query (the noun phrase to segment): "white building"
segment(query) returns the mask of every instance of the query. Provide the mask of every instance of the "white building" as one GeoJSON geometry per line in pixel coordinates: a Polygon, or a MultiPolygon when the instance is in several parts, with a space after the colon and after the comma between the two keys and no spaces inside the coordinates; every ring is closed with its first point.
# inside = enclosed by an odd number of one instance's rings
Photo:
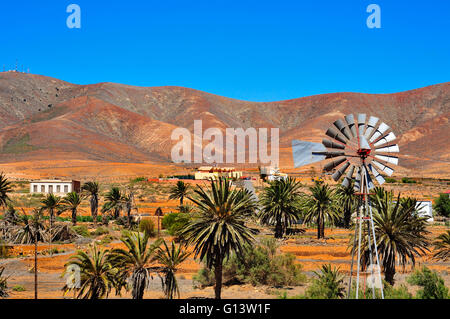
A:
{"type": "Polygon", "coordinates": [[[427,221],[429,222],[433,222],[434,221],[432,209],[432,202],[430,201],[417,201],[416,208],[418,210],[419,216],[424,217],[428,217],[427,221]]]}
{"type": "Polygon", "coordinates": [[[58,194],[65,194],[73,191],[80,192],[80,182],[72,180],[40,180],[38,181],[34,181],[30,182],[30,193],[43,193],[47,194],[51,193],[58,194]]]}
{"type": "Polygon", "coordinates": [[[278,167],[272,167],[268,166],[270,167],[260,167],[260,175],[262,178],[266,178],[269,181],[281,180],[283,179],[284,180],[288,178],[288,175],[284,173],[281,173],[278,167]]]}

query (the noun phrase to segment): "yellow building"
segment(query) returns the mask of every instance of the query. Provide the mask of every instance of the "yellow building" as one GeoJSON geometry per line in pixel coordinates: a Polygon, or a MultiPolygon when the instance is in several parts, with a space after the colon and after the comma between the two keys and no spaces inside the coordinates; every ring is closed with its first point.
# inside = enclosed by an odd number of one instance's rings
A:
{"type": "Polygon", "coordinates": [[[205,166],[197,168],[199,169],[195,173],[195,180],[207,180],[212,179],[214,180],[220,177],[234,178],[238,179],[242,177],[242,172],[240,171],[236,171],[234,167],[220,167],[205,166]]]}

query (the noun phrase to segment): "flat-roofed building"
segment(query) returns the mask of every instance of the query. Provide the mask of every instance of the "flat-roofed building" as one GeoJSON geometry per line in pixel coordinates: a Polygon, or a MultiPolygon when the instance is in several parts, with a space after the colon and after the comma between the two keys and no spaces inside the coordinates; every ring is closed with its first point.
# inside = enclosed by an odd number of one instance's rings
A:
{"type": "Polygon", "coordinates": [[[80,192],[80,182],[73,180],[39,180],[30,182],[30,193],[43,193],[47,194],[51,193],[58,194],[66,194],[73,191],[80,192]]]}
{"type": "Polygon", "coordinates": [[[211,179],[215,180],[219,177],[223,177],[232,178],[238,179],[242,177],[242,172],[240,171],[236,171],[234,167],[217,167],[207,166],[203,166],[198,168],[197,172],[195,172],[195,180],[206,180],[211,179]]]}

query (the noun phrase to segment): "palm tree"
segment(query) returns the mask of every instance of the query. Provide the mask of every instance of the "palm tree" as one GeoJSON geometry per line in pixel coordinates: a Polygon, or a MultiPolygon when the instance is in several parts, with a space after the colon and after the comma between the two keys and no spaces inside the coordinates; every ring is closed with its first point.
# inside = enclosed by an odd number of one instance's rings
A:
{"type": "Polygon", "coordinates": [[[206,261],[206,266],[210,269],[214,268],[215,283],[215,298],[220,299],[221,295],[223,262],[230,257],[232,252],[242,255],[246,245],[250,245],[254,240],[255,231],[246,226],[245,223],[250,211],[255,211],[257,207],[256,203],[253,199],[250,192],[233,188],[230,181],[224,178],[220,178],[214,181],[210,181],[212,187],[208,189],[198,186],[195,192],[196,197],[188,197],[197,206],[198,212],[180,231],[180,236],[186,243],[194,245],[195,258],[206,261]]]}
{"type": "Polygon", "coordinates": [[[149,235],[137,232],[131,232],[121,239],[127,248],[127,250],[118,248],[112,250],[109,259],[112,265],[118,269],[119,271],[118,277],[124,281],[128,278],[131,278],[132,294],[133,299],[142,299],[146,288],[148,287],[151,276],[151,272],[155,268],[150,266],[156,250],[161,244],[161,240],[156,240],[153,244],[149,245],[149,235]]]}
{"type": "Polygon", "coordinates": [[[48,211],[50,219],[50,229],[52,229],[54,222],[55,217],[55,213],[59,212],[59,210],[61,206],[61,197],[57,196],[52,193],[49,193],[46,198],[41,201],[42,205],[41,207],[43,211],[48,211]]]}
{"type": "Polygon", "coordinates": [[[191,255],[180,246],[182,245],[175,246],[174,242],[171,243],[171,247],[170,250],[166,243],[167,242],[163,241],[163,247],[159,247],[156,252],[155,260],[162,265],[162,272],[165,276],[163,283],[163,288],[165,295],[167,299],[173,299],[176,293],[180,299],[180,294],[178,285],[176,277],[176,273],[180,264],[187,258],[191,255]]]}
{"type": "Polygon", "coordinates": [[[77,254],[71,257],[70,261],[65,266],[64,276],[72,273],[75,266],[80,272],[80,278],[79,287],[67,284],[62,288],[66,293],[73,290],[78,291],[77,298],[80,299],[98,299],[107,297],[113,287],[116,287],[116,281],[117,269],[114,269],[108,259],[108,250],[99,250],[95,244],[90,249],[90,253],[88,254],[81,250],[77,251],[77,254]]]}
{"type": "Polygon", "coordinates": [[[440,260],[445,261],[450,258],[450,230],[447,230],[447,232],[442,234],[437,237],[437,240],[434,241],[434,247],[436,251],[435,252],[433,258],[440,260]]]}
{"type": "Polygon", "coordinates": [[[316,182],[314,186],[309,188],[311,192],[311,195],[305,195],[302,205],[304,212],[304,223],[310,223],[317,222],[317,239],[324,238],[325,222],[335,222],[339,218],[336,206],[334,191],[327,184],[316,182]]]}
{"type": "Polygon", "coordinates": [[[95,225],[97,222],[98,209],[99,195],[99,183],[90,181],[83,184],[82,189],[89,197],[90,195],[90,204],[91,214],[95,225]]]}
{"type": "Polygon", "coordinates": [[[180,201],[180,207],[181,205],[182,207],[184,198],[188,196],[189,194],[189,188],[190,190],[189,184],[187,184],[182,181],[178,181],[176,185],[175,186],[171,188],[170,193],[169,199],[179,199],[180,201]]]}
{"type": "Polygon", "coordinates": [[[0,206],[5,208],[10,200],[8,193],[11,192],[12,189],[11,184],[3,173],[4,172],[0,173],[0,206]]]}
{"type": "Polygon", "coordinates": [[[353,180],[347,187],[339,186],[336,191],[336,197],[338,204],[341,208],[343,212],[343,225],[346,229],[350,227],[351,216],[356,207],[358,203],[358,199],[355,193],[353,180]]]}
{"type": "Polygon", "coordinates": [[[42,209],[34,209],[33,214],[31,218],[23,218],[25,225],[16,233],[14,237],[13,242],[17,244],[27,244],[36,243],[39,241],[44,242],[49,239],[49,235],[47,234],[44,222],[43,223],[42,209]]]}
{"type": "MultiPolygon", "coordinates": [[[[381,264],[385,274],[385,281],[394,286],[394,276],[396,272],[396,264],[399,263],[404,267],[410,260],[413,265],[415,264],[415,257],[425,254],[428,249],[429,244],[425,235],[429,233],[426,229],[426,218],[419,217],[416,210],[415,205],[409,204],[410,200],[406,201],[400,199],[400,193],[395,201],[393,192],[384,191],[382,194],[371,196],[372,206],[374,208],[373,215],[378,251],[381,260],[381,264]]],[[[362,246],[363,252],[362,261],[364,266],[370,265],[370,250],[368,244],[367,234],[363,239],[362,246]]],[[[374,246],[370,249],[374,252],[374,246]]]]}
{"type": "Polygon", "coordinates": [[[112,187],[109,192],[105,195],[105,203],[102,208],[102,213],[113,211],[113,215],[114,219],[115,219],[119,218],[120,214],[120,210],[121,211],[124,205],[123,199],[123,195],[119,188],[117,187],[112,187]]]}
{"type": "Polygon", "coordinates": [[[73,225],[76,225],[77,219],[77,211],[79,206],[82,202],[83,199],[78,192],[70,192],[62,199],[60,211],[59,213],[62,213],[70,210],[72,214],[72,221],[73,225]]]}
{"type": "Polygon", "coordinates": [[[259,218],[260,216],[261,223],[267,225],[275,226],[275,238],[282,238],[286,232],[288,227],[295,223],[299,220],[299,209],[300,191],[301,184],[291,177],[286,180],[283,179],[271,182],[269,186],[265,188],[261,197],[260,202],[262,208],[259,218]]]}

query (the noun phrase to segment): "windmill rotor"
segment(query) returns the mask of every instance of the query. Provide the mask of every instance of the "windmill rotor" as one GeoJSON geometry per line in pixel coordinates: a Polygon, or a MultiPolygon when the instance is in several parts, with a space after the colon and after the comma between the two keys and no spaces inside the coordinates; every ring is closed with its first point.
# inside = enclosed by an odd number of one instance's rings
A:
{"type": "Polygon", "coordinates": [[[323,170],[327,172],[332,172],[332,177],[334,181],[342,180],[341,184],[348,187],[353,179],[356,191],[361,191],[361,176],[364,175],[369,190],[375,187],[374,181],[381,186],[385,181],[385,176],[391,176],[394,171],[393,167],[398,165],[398,154],[400,150],[398,144],[394,143],[397,138],[390,126],[383,122],[378,117],[362,114],[348,114],[342,119],[337,119],[325,132],[326,137],[320,143],[316,143],[293,140],[292,147],[295,167],[305,166],[315,162],[326,161],[323,170]]]}

